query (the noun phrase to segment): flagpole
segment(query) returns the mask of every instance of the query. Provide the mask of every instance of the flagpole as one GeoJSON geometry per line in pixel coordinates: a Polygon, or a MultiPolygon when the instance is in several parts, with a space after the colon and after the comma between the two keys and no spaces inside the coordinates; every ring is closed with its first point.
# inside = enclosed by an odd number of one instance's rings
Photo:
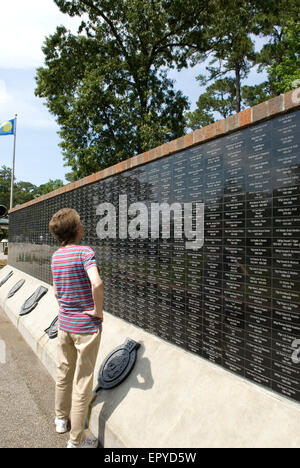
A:
{"type": "Polygon", "coordinates": [[[10,209],[14,208],[13,207],[13,202],[14,184],[15,166],[16,147],[16,140],[17,122],[17,114],[15,114],[14,131],[14,139],[13,158],[13,164],[11,180],[10,202],[10,209]]]}

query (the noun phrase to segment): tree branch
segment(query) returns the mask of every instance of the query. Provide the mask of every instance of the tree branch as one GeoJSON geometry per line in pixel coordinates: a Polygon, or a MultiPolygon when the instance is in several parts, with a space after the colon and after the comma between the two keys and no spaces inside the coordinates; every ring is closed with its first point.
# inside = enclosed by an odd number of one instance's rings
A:
{"type": "Polygon", "coordinates": [[[95,5],[94,5],[92,1],[86,0],[81,0],[84,5],[94,11],[107,23],[111,30],[119,45],[120,46],[125,57],[129,60],[129,56],[125,47],[124,47],[122,39],[115,26],[113,23],[104,12],[104,11],[95,5]]]}

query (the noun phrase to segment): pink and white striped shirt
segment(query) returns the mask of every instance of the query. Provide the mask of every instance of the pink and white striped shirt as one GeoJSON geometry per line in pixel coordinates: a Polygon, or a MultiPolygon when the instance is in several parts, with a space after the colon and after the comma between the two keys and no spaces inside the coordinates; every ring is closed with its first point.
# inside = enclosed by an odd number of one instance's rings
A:
{"type": "Polygon", "coordinates": [[[102,320],[90,316],[83,312],[94,310],[94,304],[91,286],[87,273],[88,269],[97,265],[94,252],[89,246],[68,246],[59,248],[52,256],[51,267],[54,284],[57,291],[59,306],[59,328],[64,331],[72,333],[85,334],[96,333],[101,326],[102,320]]]}

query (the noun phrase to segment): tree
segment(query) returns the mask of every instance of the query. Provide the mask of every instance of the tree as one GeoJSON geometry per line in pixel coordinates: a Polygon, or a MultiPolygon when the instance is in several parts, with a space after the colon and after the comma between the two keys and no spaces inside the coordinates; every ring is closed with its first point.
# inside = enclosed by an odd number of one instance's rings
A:
{"type": "MultiPolygon", "coordinates": [[[[25,182],[21,181],[17,182],[15,180],[14,187],[14,206],[18,204],[22,204],[34,198],[37,187],[33,184],[29,182],[25,182]]],[[[12,170],[4,165],[0,168],[0,205],[5,205],[8,209],[10,205],[10,196],[11,178],[12,170]]]]}
{"type": "MultiPolygon", "coordinates": [[[[236,93],[235,82],[234,78],[226,78],[221,80],[217,80],[207,88],[205,93],[201,94],[197,102],[197,107],[195,111],[186,114],[186,121],[187,127],[193,130],[203,127],[212,123],[216,120],[218,113],[222,118],[226,118],[234,113],[236,108],[236,102],[235,97],[236,93]]],[[[197,78],[202,85],[205,84],[206,80],[202,75],[197,78]]]]}
{"type": "Polygon", "coordinates": [[[262,70],[269,66],[271,66],[274,61],[278,64],[280,64],[285,54],[285,45],[283,41],[284,37],[284,29],[292,22],[298,22],[300,18],[299,4],[298,0],[257,0],[256,5],[257,3],[258,8],[256,17],[256,21],[258,29],[258,34],[268,38],[268,41],[257,56],[257,62],[262,70]]]}
{"type": "MultiPolygon", "coordinates": [[[[195,3],[191,0],[84,0],[55,0],[61,11],[72,16],[87,15],[87,20],[82,22],[77,35],[73,35],[64,28],[59,27],[54,35],[47,38],[43,50],[45,57],[45,67],[38,69],[36,94],[45,99],[50,112],[55,115],[60,128],[61,144],[66,165],[71,167],[72,171],[68,176],[69,181],[82,177],[152,148],[184,134],[184,112],[188,107],[188,101],[180,91],[175,91],[173,82],[167,78],[165,68],[180,58],[178,49],[186,51],[190,46],[194,25],[200,24],[209,6],[209,0],[198,0],[196,8],[188,8],[195,3]]],[[[205,28],[198,26],[197,43],[205,42],[205,28]]]]}
{"type": "Polygon", "coordinates": [[[287,26],[283,31],[282,41],[282,45],[285,51],[280,63],[278,63],[274,60],[268,70],[270,80],[273,80],[274,86],[278,94],[290,91],[293,87],[300,86],[300,23],[289,22],[287,26]]]}
{"type": "Polygon", "coordinates": [[[299,68],[296,58],[297,54],[296,36],[293,40],[294,44],[293,49],[286,43],[284,30],[288,24],[299,21],[299,0],[240,0],[236,1],[212,0],[215,12],[208,24],[207,30],[209,46],[208,52],[201,54],[196,54],[191,50],[192,64],[206,60],[212,55],[212,59],[207,69],[206,81],[200,76],[203,85],[213,83],[199,99],[197,110],[192,114],[188,114],[188,121],[192,128],[203,123],[210,122],[215,110],[219,111],[219,105],[221,105],[221,115],[226,117],[228,113],[222,113],[222,107],[230,113],[239,112],[242,108],[255,105],[277,95],[284,90],[290,89],[291,83],[298,78],[297,71],[291,74],[291,68],[299,68]],[[268,81],[252,86],[243,84],[254,64],[258,66],[258,71],[268,71],[268,81]],[[287,86],[282,86],[282,63],[289,60],[289,73],[291,77],[287,86]],[[235,86],[229,87],[229,94],[225,96],[217,88],[229,85],[226,80],[222,86],[220,80],[224,77],[235,81],[235,86]],[[260,52],[255,52],[254,43],[258,36],[266,37],[268,41],[262,48],[260,52]],[[291,52],[290,58],[285,59],[288,48],[291,52]],[[235,110],[231,106],[234,99],[236,103],[235,110]],[[208,114],[203,109],[206,105],[209,110],[208,114]]]}
{"type": "Polygon", "coordinates": [[[64,185],[63,181],[59,179],[55,179],[55,180],[50,179],[47,183],[43,184],[36,188],[34,196],[37,197],[46,194],[55,190],[56,190],[64,185]]]}
{"type": "MultiPolygon", "coordinates": [[[[38,186],[30,182],[19,181],[14,183],[14,206],[23,204],[37,197],[55,190],[64,185],[62,180],[56,179],[58,180],[50,180],[46,183],[38,186]]],[[[10,196],[11,178],[12,170],[4,165],[0,169],[0,205],[5,205],[8,209],[10,205],[10,196]]]]}
{"type": "Polygon", "coordinates": [[[281,75],[280,77],[281,64],[285,59],[287,52],[286,34],[285,32],[287,27],[291,28],[293,23],[299,23],[300,19],[300,12],[298,0],[257,0],[256,4],[257,10],[256,16],[257,34],[268,39],[267,43],[263,47],[256,57],[256,63],[259,72],[267,71],[268,75],[268,80],[258,85],[248,86],[243,89],[243,97],[246,104],[252,106],[278,95],[284,89],[288,89],[288,87],[281,87],[281,75]]]}
{"type": "Polygon", "coordinates": [[[226,80],[222,86],[235,93],[230,97],[235,99],[235,111],[240,112],[242,108],[242,82],[248,75],[256,56],[255,54],[254,43],[251,35],[257,31],[255,20],[256,8],[255,2],[248,0],[235,0],[225,2],[224,0],[213,0],[214,13],[211,17],[207,26],[208,44],[207,52],[195,54],[192,60],[193,64],[206,61],[209,57],[213,57],[207,67],[208,75],[206,79],[206,83],[218,81],[218,86],[222,85],[219,79],[226,78],[226,80]],[[232,79],[234,79],[234,86],[232,86],[232,79]]]}
{"type": "Polygon", "coordinates": [[[36,185],[33,184],[29,182],[20,181],[15,183],[14,188],[14,206],[18,204],[22,204],[27,202],[35,198],[36,191],[37,189],[36,185]]]}
{"type": "Polygon", "coordinates": [[[11,169],[4,165],[0,168],[0,205],[3,205],[9,208],[10,202],[10,195],[11,175],[11,169]]]}
{"type": "Polygon", "coordinates": [[[271,83],[267,82],[263,82],[262,84],[249,86],[245,84],[242,88],[242,99],[245,107],[252,107],[273,97],[274,97],[274,92],[271,83]]]}

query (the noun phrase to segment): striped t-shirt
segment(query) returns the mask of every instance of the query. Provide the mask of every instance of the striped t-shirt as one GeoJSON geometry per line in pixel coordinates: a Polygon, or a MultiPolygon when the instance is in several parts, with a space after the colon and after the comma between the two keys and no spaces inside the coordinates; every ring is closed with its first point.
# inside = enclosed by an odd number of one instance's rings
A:
{"type": "Polygon", "coordinates": [[[90,247],[82,246],[71,246],[61,247],[53,254],[51,262],[51,268],[55,287],[56,287],[59,305],[59,328],[64,331],[72,333],[83,334],[96,333],[101,326],[101,320],[87,315],[83,312],[94,310],[94,304],[91,286],[87,273],[88,269],[94,266],[97,266],[94,252],[90,247]]]}

